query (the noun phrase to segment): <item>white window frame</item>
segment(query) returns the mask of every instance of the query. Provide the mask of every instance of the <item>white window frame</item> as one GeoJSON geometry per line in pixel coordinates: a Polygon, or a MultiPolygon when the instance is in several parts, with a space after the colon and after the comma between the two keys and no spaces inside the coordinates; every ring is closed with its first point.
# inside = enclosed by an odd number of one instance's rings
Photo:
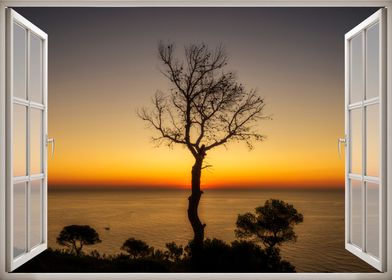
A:
{"type": "MultiPolygon", "coordinates": [[[[29,152],[26,148],[26,157],[27,175],[16,177],[13,176],[13,149],[7,150],[7,163],[10,168],[7,172],[6,178],[8,189],[6,198],[8,202],[6,206],[6,210],[9,214],[7,224],[13,225],[13,212],[14,208],[13,203],[13,187],[15,183],[22,182],[27,183],[30,190],[32,180],[42,180],[41,212],[42,224],[41,243],[30,249],[30,233],[26,230],[26,252],[15,258],[13,248],[14,244],[13,239],[14,235],[12,227],[7,228],[7,263],[6,265],[7,271],[11,271],[28,261],[47,249],[47,153],[46,142],[41,145],[41,161],[42,169],[40,174],[35,174],[31,175],[30,171],[29,152]]],[[[10,8],[7,12],[8,22],[12,24],[7,26],[7,48],[9,52],[7,56],[8,61],[7,65],[9,74],[7,77],[7,92],[13,92],[12,88],[13,73],[11,60],[13,56],[13,26],[15,23],[27,30],[26,36],[29,38],[31,34],[42,40],[42,93],[43,99],[41,103],[26,100],[29,98],[28,93],[25,100],[14,96],[6,99],[7,105],[9,109],[6,117],[10,120],[7,125],[11,126],[7,130],[11,132],[14,126],[12,116],[13,104],[19,104],[25,107],[27,110],[28,119],[27,124],[27,146],[30,142],[30,129],[31,124],[30,117],[30,108],[35,108],[42,112],[42,121],[41,141],[45,142],[47,133],[47,50],[47,35],[34,25],[10,8]]],[[[29,60],[29,43],[26,41],[27,54],[26,59],[29,60]]],[[[13,144],[12,133],[9,133],[7,141],[13,144]]],[[[27,230],[30,228],[29,219],[29,215],[26,215],[27,230]]],[[[27,94],[29,89],[28,75],[26,75],[27,94]]],[[[28,191],[26,196],[31,197],[28,191]]],[[[29,214],[29,210],[27,210],[26,214],[29,214]]],[[[26,206],[30,206],[28,202],[26,206]]],[[[27,63],[27,69],[29,64],[27,63]]]]}
{"type": "Polygon", "coordinates": [[[225,1],[217,0],[203,0],[199,1],[191,0],[181,2],[177,0],[116,0],[110,1],[104,0],[0,0],[0,279],[4,280],[11,279],[62,279],[66,280],[73,279],[138,279],[223,279],[291,279],[367,279],[371,280],[392,279],[392,234],[386,236],[387,247],[386,254],[386,272],[382,273],[289,273],[285,274],[275,273],[249,273],[245,274],[235,273],[207,273],[203,274],[191,273],[115,273],[111,274],[105,273],[6,273],[6,222],[5,218],[6,192],[6,156],[6,117],[5,113],[6,103],[6,64],[6,32],[5,28],[6,18],[5,7],[175,7],[257,7],[383,7],[387,8],[387,65],[387,122],[386,126],[387,134],[386,144],[387,148],[387,191],[387,215],[386,219],[387,227],[387,232],[392,233],[392,176],[392,53],[392,0],[371,1],[367,0],[337,0],[333,1],[317,0],[307,0],[303,1],[293,0],[229,0],[225,1]]]}
{"type": "MultiPolygon", "coordinates": [[[[353,254],[367,262],[380,271],[385,271],[386,249],[381,245],[386,243],[386,191],[387,187],[386,182],[386,155],[381,152],[386,150],[387,146],[386,141],[386,91],[386,76],[380,76],[380,87],[378,96],[374,98],[358,101],[349,105],[351,79],[350,74],[351,60],[350,41],[360,33],[377,23],[379,24],[379,35],[380,56],[379,71],[380,75],[385,75],[386,71],[386,62],[382,58],[386,58],[386,51],[384,39],[386,34],[386,9],[380,9],[372,15],[345,34],[345,135],[348,140],[346,145],[345,180],[345,187],[346,191],[345,202],[345,248],[353,254]],[[373,183],[378,184],[379,188],[379,245],[379,258],[376,258],[366,252],[366,243],[367,243],[365,223],[363,223],[363,243],[361,248],[349,242],[351,229],[350,220],[350,181],[354,179],[361,182],[364,190],[364,184],[369,183],[373,183]],[[366,144],[362,146],[362,175],[350,173],[351,168],[350,165],[351,148],[349,115],[352,109],[362,108],[362,141],[366,143],[366,115],[365,113],[367,107],[375,104],[379,104],[379,122],[380,126],[379,135],[379,149],[380,154],[378,166],[379,166],[379,175],[375,177],[364,175],[366,168],[366,152],[365,148],[366,144]]],[[[363,197],[363,217],[366,221],[366,194],[363,197]]],[[[366,61],[366,50],[364,46],[362,53],[362,61],[366,61]]],[[[364,66],[363,73],[365,83],[367,72],[366,66],[364,66]]],[[[362,40],[365,45],[366,36],[362,40]]],[[[365,95],[365,86],[363,94],[365,95]]]]}

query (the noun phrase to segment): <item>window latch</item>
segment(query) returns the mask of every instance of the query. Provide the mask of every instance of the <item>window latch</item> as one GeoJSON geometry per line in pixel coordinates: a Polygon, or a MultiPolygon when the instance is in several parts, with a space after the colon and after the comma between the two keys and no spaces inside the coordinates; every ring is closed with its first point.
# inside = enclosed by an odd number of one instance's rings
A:
{"type": "Polygon", "coordinates": [[[346,146],[347,142],[346,136],[345,138],[338,138],[337,144],[338,146],[338,150],[339,158],[341,159],[342,157],[341,144],[345,144],[343,145],[346,146]]]}
{"type": "Polygon", "coordinates": [[[55,149],[55,140],[54,138],[50,138],[46,137],[47,138],[46,143],[46,145],[47,147],[50,142],[51,144],[51,158],[53,158],[55,149]]]}

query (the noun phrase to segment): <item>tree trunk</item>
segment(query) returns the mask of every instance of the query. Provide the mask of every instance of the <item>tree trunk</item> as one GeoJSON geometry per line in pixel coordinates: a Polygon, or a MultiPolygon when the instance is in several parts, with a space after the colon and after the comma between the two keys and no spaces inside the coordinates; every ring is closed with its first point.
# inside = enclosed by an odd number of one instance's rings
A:
{"type": "Polygon", "coordinates": [[[189,200],[188,211],[188,218],[191,224],[194,234],[192,253],[192,258],[197,264],[199,261],[200,255],[203,248],[204,238],[204,229],[206,225],[201,223],[198,214],[198,208],[201,196],[203,192],[201,191],[200,187],[200,183],[202,166],[204,155],[197,158],[192,168],[192,191],[191,196],[187,199],[189,200]]]}
{"type": "Polygon", "coordinates": [[[79,256],[81,255],[83,244],[79,244],[81,245],[78,247],[77,246],[75,247],[76,255],[79,256]]]}

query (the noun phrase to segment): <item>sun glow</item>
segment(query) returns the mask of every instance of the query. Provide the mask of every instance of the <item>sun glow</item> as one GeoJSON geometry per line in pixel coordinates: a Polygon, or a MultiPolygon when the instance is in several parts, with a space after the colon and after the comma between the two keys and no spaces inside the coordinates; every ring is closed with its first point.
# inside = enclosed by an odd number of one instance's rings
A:
{"type": "MultiPolygon", "coordinates": [[[[96,113],[90,111],[80,117],[80,121],[74,122],[68,118],[53,117],[50,121],[51,135],[56,135],[56,156],[49,163],[49,181],[51,185],[61,185],[94,187],[99,186],[118,187],[159,188],[188,188],[190,184],[191,168],[193,164],[193,157],[186,148],[177,146],[172,148],[164,146],[157,147],[149,140],[156,132],[145,127],[143,122],[129,111],[122,116],[110,116],[98,120],[88,117],[96,113]]],[[[313,124],[314,120],[308,121],[297,119],[302,131],[310,130],[307,134],[296,133],[291,125],[296,118],[294,116],[291,121],[285,124],[285,121],[277,119],[260,123],[259,129],[268,136],[266,140],[256,144],[254,149],[249,151],[243,143],[229,143],[226,149],[222,147],[208,152],[205,163],[212,166],[202,171],[202,188],[265,188],[282,187],[286,188],[341,187],[344,181],[343,175],[344,163],[337,155],[334,139],[339,135],[340,125],[329,131],[313,124]]]]}
{"type": "MultiPolygon", "coordinates": [[[[336,147],[336,139],[344,135],[344,81],[343,34],[353,24],[348,21],[344,27],[330,26],[329,18],[324,21],[327,26],[322,37],[314,33],[315,27],[303,23],[308,18],[298,16],[297,21],[282,22],[283,16],[271,32],[266,28],[274,19],[255,14],[238,20],[234,30],[229,29],[226,15],[217,20],[216,15],[201,21],[192,15],[189,21],[184,21],[181,14],[166,17],[164,10],[159,16],[159,26],[153,21],[136,13],[132,16],[115,17],[113,21],[101,22],[98,17],[91,16],[83,29],[77,21],[63,26],[64,20],[56,21],[45,27],[54,35],[50,40],[49,63],[49,135],[56,138],[56,153],[54,159],[49,161],[49,182],[51,186],[90,186],[159,188],[164,187],[189,188],[193,158],[185,147],[155,147],[150,138],[157,133],[147,127],[136,115],[136,110],[144,106],[151,106],[151,98],[157,90],[169,91],[172,86],[159,70],[160,65],[157,55],[157,41],[170,39],[177,44],[177,49],[181,54],[183,45],[202,41],[212,48],[223,42],[229,56],[228,70],[233,70],[246,89],[257,89],[257,93],[266,101],[265,113],[273,117],[272,121],[261,121],[256,128],[267,137],[266,141],[255,144],[255,150],[249,151],[242,143],[229,143],[227,147],[209,151],[204,163],[213,166],[202,171],[202,188],[310,187],[343,187],[344,160],[339,159],[336,147]],[[63,42],[64,38],[78,43],[76,49],[63,42]],[[107,40],[102,40],[101,30],[106,30],[107,40]],[[195,30],[195,21],[200,25],[195,30]]],[[[40,22],[44,28],[47,22],[40,22]]]]}

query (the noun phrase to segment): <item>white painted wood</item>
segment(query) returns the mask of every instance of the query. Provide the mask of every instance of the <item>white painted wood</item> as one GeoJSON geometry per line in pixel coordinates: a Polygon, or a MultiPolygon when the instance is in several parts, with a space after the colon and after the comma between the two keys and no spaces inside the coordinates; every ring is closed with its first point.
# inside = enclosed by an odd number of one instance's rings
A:
{"type": "MultiPolygon", "coordinates": [[[[387,201],[388,189],[390,194],[392,192],[390,180],[392,174],[387,172],[388,156],[392,156],[391,149],[392,139],[389,139],[390,144],[387,143],[388,140],[387,135],[388,129],[387,124],[392,122],[391,118],[388,119],[387,94],[388,96],[387,90],[391,92],[391,88],[387,89],[387,83],[390,83],[391,79],[391,69],[387,70],[387,45],[391,49],[391,44],[387,42],[387,13],[386,9],[382,9],[380,19],[380,51],[381,55],[380,68],[380,117],[381,121],[380,126],[380,137],[381,141],[380,150],[380,184],[381,190],[379,196],[380,206],[379,211],[381,212],[379,223],[382,227],[380,233],[380,244],[379,249],[381,261],[381,271],[387,271],[387,246],[388,242],[387,237],[387,233],[389,230],[389,236],[392,237],[392,230],[387,228],[387,219],[388,213],[390,216],[392,212],[388,210],[387,206],[390,207],[392,202],[391,200],[387,201]],[[387,73],[389,73],[389,77],[388,79],[387,73]]],[[[391,263],[392,256],[389,256],[389,262],[391,263]]],[[[390,222],[388,226],[392,226],[390,222]]],[[[391,244],[391,240],[389,240],[389,244],[391,244]]],[[[392,107],[388,109],[391,111],[392,107]]]]}
{"type": "Polygon", "coordinates": [[[43,81],[42,80],[43,90],[43,103],[45,109],[43,116],[43,123],[42,140],[46,142],[43,146],[42,157],[42,161],[43,167],[42,171],[44,172],[43,177],[44,175],[43,181],[42,198],[43,206],[41,216],[42,214],[42,226],[41,230],[42,234],[42,242],[45,246],[44,250],[47,248],[48,240],[48,194],[48,169],[47,165],[48,155],[47,151],[48,119],[48,36],[45,34],[42,51],[43,53],[42,58],[43,56],[43,77],[42,75],[43,81]]]}
{"type": "Polygon", "coordinates": [[[105,0],[4,0],[4,6],[15,7],[25,6],[36,7],[42,6],[51,7],[316,7],[349,7],[385,7],[390,4],[390,0],[350,0],[334,0],[330,1],[326,0],[304,0],[300,1],[296,0],[242,0],[203,0],[199,1],[193,0],[186,0],[184,1],[178,0],[105,0]]]}
{"type": "Polygon", "coordinates": [[[5,214],[6,214],[6,271],[11,271],[12,269],[13,239],[13,227],[7,226],[12,224],[13,209],[8,202],[13,201],[13,193],[14,192],[10,191],[13,181],[12,147],[10,143],[12,143],[12,125],[10,120],[13,114],[13,103],[12,96],[9,96],[9,92],[13,92],[12,79],[13,81],[12,51],[13,32],[12,23],[12,14],[7,12],[7,18],[6,22],[7,26],[6,39],[7,46],[6,47],[8,51],[6,59],[7,59],[6,72],[7,70],[7,86],[5,94],[6,98],[6,134],[7,139],[6,140],[6,183],[4,187],[6,188],[6,193],[7,197],[5,203],[7,206],[5,214]]]}
{"type": "MultiPolygon", "coordinates": [[[[320,0],[310,0],[306,1],[290,0],[283,1],[279,0],[223,0],[196,1],[198,0],[183,1],[157,0],[152,1],[146,0],[119,0],[113,1],[105,0],[5,0],[0,2],[0,279],[5,280],[11,279],[20,280],[34,279],[51,280],[87,279],[89,280],[124,279],[143,280],[152,279],[181,280],[186,279],[190,280],[209,279],[235,280],[240,279],[259,280],[296,279],[294,280],[335,279],[355,280],[359,279],[368,280],[383,280],[392,279],[392,233],[384,237],[388,240],[386,253],[387,257],[387,267],[385,273],[299,273],[295,274],[267,273],[263,274],[251,273],[244,274],[224,273],[206,273],[202,274],[192,273],[178,273],[174,274],[162,273],[137,273],[133,274],[117,273],[113,274],[91,273],[33,273],[27,274],[21,273],[15,274],[6,272],[5,248],[8,242],[6,238],[6,207],[7,195],[5,189],[7,180],[6,176],[6,165],[7,161],[6,150],[6,141],[9,137],[6,133],[6,90],[7,86],[6,79],[6,42],[6,7],[14,6],[39,7],[175,7],[281,7],[386,7],[392,11],[392,0],[379,1],[363,0],[336,0],[332,1],[320,0]]],[[[388,98],[386,103],[388,123],[385,124],[387,134],[386,143],[388,151],[392,151],[392,78],[389,74],[385,84],[388,98]]],[[[388,175],[384,182],[390,191],[392,188],[392,180],[388,180],[392,173],[392,152],[387,152],[386,157],[387,167],[380,172],[388,175]]],[[[388,12],[386,22],[387,28],[382,31],[387,34],[387,44],[392,47],[392,14],[388,12]]],[[[383,64],[389,73],[392,73],[392,48],[386,48],[387,60],[383,64]]],[[[392,213],[392,190],[385,194],[384,198],[387,202],[387,213],[392,213]]],[[[388,232],[392,232],[392,215],[386,215],[384,220],[387,224],[388,232]]]]}
{"type": "MultiPolygon", "coordinates": [[[[362,181],[362,203],[363,207],[362,212],[363,217],[362,218],[363,222],[362,227],[362,248],[365,253],[367,249],[367,235],[366,231],[367,219],[367,213],[366,209],[367,201],[367,187],[363,177],[366,171],[366,145],[367,147],[366,140],[366,109],[363,107],[361,108],[362,112],[362,181]]],[[[362,71],[363,78],[363,93],[362,100],[366,100],[366,47],[367,33],[363,31],[362,44],[362,50],[363,72],[362,71]]],[[[370,16],[371,19],[374,15],[370,16]]],[[[362,30],[366,30],[364,27],[362,30]]],[[[345,171],[348,172],[349,169],[345,171]]]]}
{"type": "MultiPolygon", "coordinates": [[[[344,44],[345,58],[345,69],[344,73],[345,79],[345,90],[344,94],[345,98],[344,106],[345,126],[345,134],[344,138],[346,139],[345,144],[345,177],[345,244],[349,244],[350,240],[351,232],[351,225],[349,221],[350,216],[349,213],[351,206],[350,199],[351,195],[350,180],[354,178],[350,178],[350,173],[347,168],[349,165],[351,154],[347,152],[351,150],[351,144],[348,140],[349,136],[349,101],[350,83],[346,83],[350,78],[349,68],[346,66],[350,64],[350,57],[349,53],[350,47],[346,39],[344,44]]],[[[352,175],[357,175],[351,174],[352,175]]]]}
{"type": "Polygon", "coordinates": [[[387,80],[386,71],[386,9],[380,9],[345,35],[345,133],[348,138],[346,149],[346,163],[345,190],[346,202],[345,206],[346,218],[345,226],[346,230],[345,245],[346,249],[380,271],[386,271],[386,250],[387,240],[386,236],[387,226],[386,220],[387,210],[387,202],[386,198],[387,190],[386,156],[387,146],[386,142],[387,138],[386,96],[387,92],[386,84],[387,80]],[[366,83],[366,50],[367,30],[377,23],[380,25],[379,34],[380,58],[380,77],[379,81],[380,89],[379,96],[368,100],[365,99],[366,83]],[[370,176],[366,176],[366,149],[367,145],[366,140],[366,107],[375,104],[380,104],[379,123],[380,127],[379,144],[379,159],[380,173],[378,177],[370,176]],[[367,216],[367,189],[366,182],[377,183],[379,186],[379,228],[379,258],[375,257],[367,253],[367,238],[366,234],[367,216]],[[364,88],[362,101],[351,104],[349,100],[351,83],[350,73],[351,61],[352,57],[350,48],[351,40],[360,33],[363,33],[362,49],[363,73],[363,86],[364,88]],[[351,243],[350,237],[351,235],[351,192],[350,179],[360,180],[362,183],[362,201],[363,205],[362,214],[362,244],[361,248],[351,243]],[[350,129],[351,124],[349,112],[354,109],[362,110],[362,170],[361,174],[355,174],[349,173],[351,169],[350,165],[352,156],[350,147],[351,139],[350,129]]]}
{"type": "Polygon", "coordinates": [[[365,20],[359,24],[347,33],[345,35],[345,39],[348,40],[352,39],[354,37],[362,31],[369,28],[378,22],[379,22],[383,12],[382,13],[382,9],[379,10],[365,20]]]}
{"type": "Polygon", "coordinates": [[[379,259],[376,258],[371,255],[367,254],[368,253],[363,252],[363,249],[358,247],[355,245],[350,243],[346,243],[345,247],[346,249],[347,250],[372,266],[381,271],[382,269],[382,265],[379,259]]]}
{"type": "Polygon", "coordinates": [[[348,105],[348,109],[350,110],[365,107],[363,106],[368,106],[378,104],[380,99],[379,97],[375,97],[375,98],[368,99],[363,101],[356,102],[348,105]]]}
{"type": "Polygon", "coordinates": [[[45,142],[47,131],[47,96],[47,77],[47,60],[44,55],[47,55],[47,35],[37,27],[11,9],[7,9],[7,34],[8,38],[7,59],[7,86],[7,137],[7,182],[6,186],[7,192],[7,209],[6,213],[7,217],[7,271],[12,271],[31,259],[47,248],[47,223],[46,219],[47,205],[47,197],[45,193],[47,190],[46,146],[45,142]],[[24,105],[27,109],[27,136],[26,160],[27,176],[13,177],[13,141],[12,137],[13,125],[13,104],[24,105]],[[26,29],[26,41],[27,45],[26,50],[26,73],[27,99],[18,98],[13,96],[12,80],[13,78],[13,44],[13,24],[16,23],[26,29]],[[44,104],[29,101],[29,76],[30,40],[31,33],[43,39],[43,75],[43,92],[44,104]],[[14,256],[13,243],[13,190],[15,182],[25,182],[26,186],[25,195],[26,219],[25,223],[26,241],[25,239],[26,252],[17,257],[14,256]],[[43,179],[42,191],[43,195],[41,209],[42,223],[43,221],[42,230],[43,236],[41,244],[30,249],[30,208],[31,180],[43,179]],[[30,174],[31,164],[30,153],[31,147],[30,143],[31,121],[31,108],[39,109],[43,111],[43,120],[41,135],[41,154],[45,154],[41,160],[44,167],[42,174],[30,174]]]}

